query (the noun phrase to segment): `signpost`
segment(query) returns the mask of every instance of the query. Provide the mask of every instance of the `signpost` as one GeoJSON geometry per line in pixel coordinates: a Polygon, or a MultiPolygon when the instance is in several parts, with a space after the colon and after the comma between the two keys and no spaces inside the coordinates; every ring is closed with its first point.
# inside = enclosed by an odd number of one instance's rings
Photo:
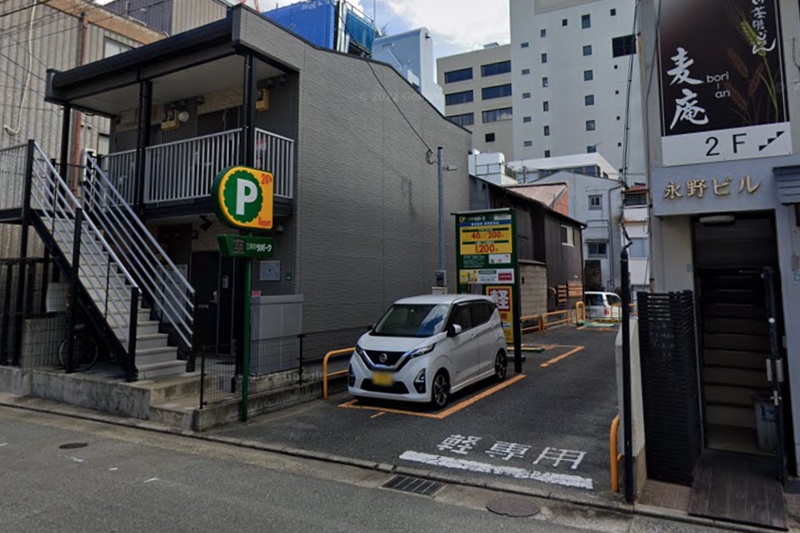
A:
{"type": "MultiPolygon", "coordinates": [[[[248,232],[255,230],[270,230],[273,226],[273,205],[274,179],[271,173],[245,167],[232,167],[223,170],[215,177],[212,188],[212,203],[219,220],[228,226],[248,232]]],[[[243,258],[245,262],[245,300],[243,332],[241,421],[247,421],[247,410],[249,387],[251,336],[250,312],[252,291],[252,258],[267,259],[272,257],[274,250],[274,239],[243,234],[245,235],[222,235],[217,238],[221,254],[228,257],[243,258]]]]}
{"type": "Polygon", "coordinates": [[[514,358],[515,372],[522,373],[521,338],[521,327],[520,320],[521,311],[518,258],[516,234],[516,219],[514,211],[510,209],[491,210],[456,213],[456,236],[458,247],[457,261],[458,275],[458,292],[463,293],[479,292],[492,297],[498,305],[507,343],[514,345],[514,358]]]}

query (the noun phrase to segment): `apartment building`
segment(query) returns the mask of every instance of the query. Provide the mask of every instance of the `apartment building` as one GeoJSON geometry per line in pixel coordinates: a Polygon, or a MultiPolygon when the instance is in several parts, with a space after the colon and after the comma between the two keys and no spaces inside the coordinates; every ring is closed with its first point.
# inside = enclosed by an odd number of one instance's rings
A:
{"type": "Polygon", "coordinates": [[[492,43],[482,49],[452,56],[439,58],[437,62],[437,73],[439,85],[443,87],[445,95],[445,114],[451,121],[468,129],[473,133],[472,148],[481,152],[502,152],[508,160],[512,158],[514,147],[512,117],[512,81],[511,46],[492,43]]]}

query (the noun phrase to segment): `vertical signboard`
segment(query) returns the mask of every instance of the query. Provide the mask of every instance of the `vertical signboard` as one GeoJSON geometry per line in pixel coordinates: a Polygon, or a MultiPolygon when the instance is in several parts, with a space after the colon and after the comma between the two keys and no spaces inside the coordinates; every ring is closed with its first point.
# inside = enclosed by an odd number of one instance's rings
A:
{"type": "Polygon", "coordinates": [[[776,156],[790,154],[792,147],[784,71],[780,15],[777,0],[662,0],[659,30],[663,166],[671,166],[776,156]]]}
{"type": "Polygon", "coordinates": [[[458,248],[457,260],[458,276],[458,291],[462,293],[480,293],[493,297],[500,313],[507,342],[514,345],[515,372],[522,372],[521,357],[520,294],[517,243],[516,217],[513,211],[509,209],[491,210],[456,213],[456,240],[458,248]]]}

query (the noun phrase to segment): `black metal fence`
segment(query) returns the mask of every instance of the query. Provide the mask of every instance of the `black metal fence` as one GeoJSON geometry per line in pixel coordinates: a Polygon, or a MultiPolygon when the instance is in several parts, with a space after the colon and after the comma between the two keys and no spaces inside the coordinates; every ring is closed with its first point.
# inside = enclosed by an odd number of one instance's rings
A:
{"type": "MultiPolygon", "coordinates": [[[[291,336],[253,340],[251,344],[249,382],[249,394],[257,394],[322,379],[322,362],[328,352],[354,346],[359,337],[368,330],[366,326],[338,330],[309,333],[291,336]]],[[[203,353],[200,360],[201,380],[200,407],[223,401],[240,400],[242,392],[242,362],[241,351],[234,341],[228,353],[203,353]]],[[[331,367],[331,372],[347,364],[347,357],[337,358],[331,367]]]]}

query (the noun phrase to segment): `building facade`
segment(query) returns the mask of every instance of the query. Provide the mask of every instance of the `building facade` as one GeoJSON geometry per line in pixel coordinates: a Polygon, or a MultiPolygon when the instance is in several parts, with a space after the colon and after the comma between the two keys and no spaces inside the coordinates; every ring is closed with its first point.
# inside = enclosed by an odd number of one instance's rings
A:
{"type": "Polygon", "coordinates": [[[222,0],[162,0],[156,3],[149,0],[115,0],[104,5],[106,9],[123,17],[139,21],[149,28],[166,35],[174,35],[216,20],[223,18],[231,4],[222,0]]]}
{"type": "Polygon", "coordinates": [[[473,135],[472,148],[481,152],[499,152],[504,154],[506,159],[512,159],[514,151],[512,116],[512,86],[510,45],[499,46],[495,43],[479,50],[437,59],[437,73],[439,84],[445,91],[445,115],[452,121],[472,131],[473,135]]]}
{"type": "Polygon", "coordinates": [[[634,28],[634,0],[510,0],[513,98],[513,127],[514,159],[536,159],[598,151],[618,170],[628,167],[625,174],[637,179],[643,178],[645,167],[639,64],[634,28]],[[629,71],[632,67],[633,74],[629,92],[629,71]]]}

